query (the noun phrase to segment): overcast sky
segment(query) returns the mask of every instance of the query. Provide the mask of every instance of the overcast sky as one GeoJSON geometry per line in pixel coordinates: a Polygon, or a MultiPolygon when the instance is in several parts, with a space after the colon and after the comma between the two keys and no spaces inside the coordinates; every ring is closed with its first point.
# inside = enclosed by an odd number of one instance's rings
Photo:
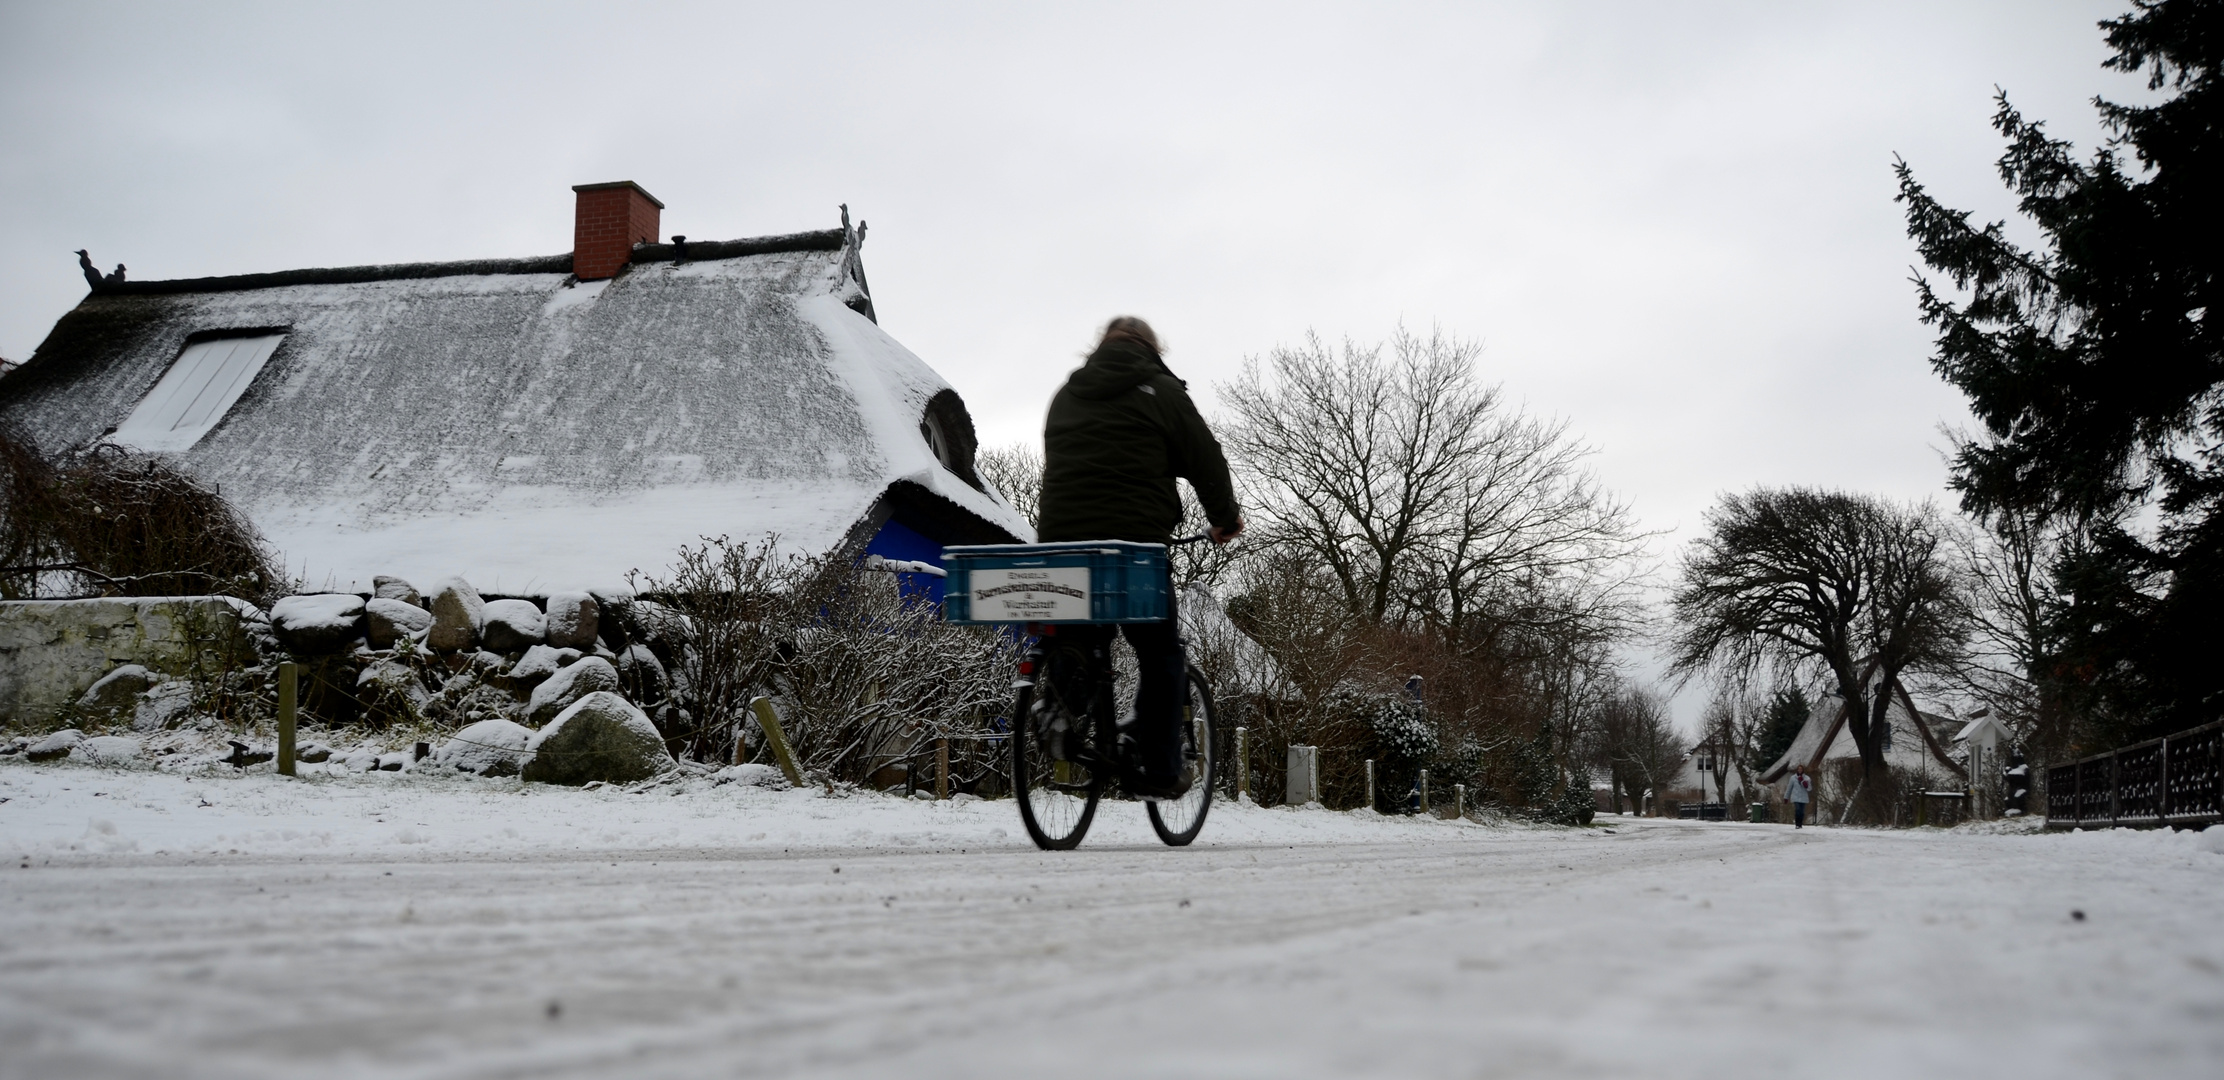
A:
{"type": "Polygon", "coordinates": [[[535,255],[569,250],[573,183],[632,178],[665,201],[664,232],[714,240],[834,226],[842,201],[873,226],[864,254],[882,325],[957,384],[989,444],[1035,438],[1049,396],[1112,313],[1150,318],[1206,407],[1244,359],[1305,334],[1380,340],[1401,321],[1482,340],[1484,376],[1597,446],[1596,468],[1673,553],[1718,493],[1766,483],[1827,485],[1945,503],[1939,425],[1964,422],[1962,400],[1932,375],[1908,280],[1914,256],[1893,198],[1892,155],[1903,154],[1950,204],[2005,217],[1989,118],[1996,84],[2056,134],[2094,143],[2093,95],[2140,99],[2142,81],[2107,72],[2097,22],[2129,6],[2114,2],[1413,5],[628,5],[68,5],[0,1],[0,356],[22,360],[84,291],[73,248],[146,279],[383,262],[535,255]]]}

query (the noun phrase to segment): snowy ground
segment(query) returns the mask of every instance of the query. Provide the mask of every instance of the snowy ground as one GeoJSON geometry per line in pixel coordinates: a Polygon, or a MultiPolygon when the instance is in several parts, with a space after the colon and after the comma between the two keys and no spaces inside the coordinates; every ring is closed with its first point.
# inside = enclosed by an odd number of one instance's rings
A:
{"type": "Polygon", "coordinates": [[[1083,850],[1052,855],[1029,848],[1008,803],[925,804],[696,782],[646,793],[562,790],[411,774],[209,777],[2,763],[0,775],[0,1077],[599,1076],[1635,1077],[2214,1076],[2224,1072],[2224,835],[1899,832],[1626,821],[1601,831],[1502,828],[1222,806],[1194,849],[1160,848],[1134,805],[1111,805],[1083,850]]]}

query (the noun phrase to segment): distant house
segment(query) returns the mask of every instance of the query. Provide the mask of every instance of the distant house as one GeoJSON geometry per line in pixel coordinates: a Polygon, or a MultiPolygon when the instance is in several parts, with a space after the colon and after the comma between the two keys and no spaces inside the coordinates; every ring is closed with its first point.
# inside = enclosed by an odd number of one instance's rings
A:
{"type": "Polygon", "coordinates": [[[531,595],[557,589],[622,587],[627,571],[663,572],[681,545],[721,533],[745,541],[775,533],[791,551],[842,550],[932,562],[945,544],[1029,541],[1026,521],[974,471],[975,430],[962,398],[945,379],[878,326],[860,257],[863,225],[756,240],[657,242],[661,203],[633,182],[578,186],[573,251],[539,258],[356,267],[101,285],[61,319],[33,356],[0,381],[0,421],[51,453],[108,441],[170,456],[234,501],[310,587],[367,592],[376,573],[423,582],[458,573],[489,592],[531,595]]]}
{"type": "MultiPolygon", "coordinates": [[[[1886,764],[1896,773],[1951,777],[1957,786],[1966,775],[1965,767],[1951,748],[1952,739],[1965,725],[1953,718],[1919,710],[1903,687],[1893,685],[1881,737],[1886,764]]],[[[1805,766],[1821,785],[1830,782],[1829,763],[1859,761],[1859,750],[1847,727],[1848,712],[1844,698],[1833,691],[1820,695],[1790,747],[1756,779],[1781,793],[1783,781],[1796,766],[1805,766]]]]}
{"type": "Polygon", "coordinates": [[[1739,775],[1729,756],[1733,752],[1720,747],[1712,740],[1700,742],[1687,750],[1674,777],[1661,792],[1662,799],[1689,805],[1721,804],[1745,801],[1749,796],[1744,793],[1739,775]]]}

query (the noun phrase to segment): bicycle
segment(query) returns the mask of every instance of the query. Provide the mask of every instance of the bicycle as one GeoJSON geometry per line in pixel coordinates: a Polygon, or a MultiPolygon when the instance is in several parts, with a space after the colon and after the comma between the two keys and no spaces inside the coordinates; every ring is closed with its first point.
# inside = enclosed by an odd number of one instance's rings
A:
{"type": "MultiPolygon", "coordinates": [[[[1008,742],[1011,784],[1025,829],[1038,848],[1065,851],[1078,845],[1086,834],[1102,799],[1117,789],[1119,773],[1116,687],[1109,642],[1094,650],[1060,640],[1058,623],[1025,623],[1030,640],[1019,661],[1008,742]]],[[[1182,708],[1181,751],[1188,788],[1180,798],[1146,800],[1146,813],[1156,835],[1169,846],[1186,846],[1200,834],[1209,811],[1217,778],[1216,715],[1205,674],[1187,659],[1169,567],[1165,577],[1166,621],[1176,626],[1183,674],[1178,696],[1182,708]]],[[[1174,540],[1176,546],[1207,539],[1201,535],[1174,540]]]]}

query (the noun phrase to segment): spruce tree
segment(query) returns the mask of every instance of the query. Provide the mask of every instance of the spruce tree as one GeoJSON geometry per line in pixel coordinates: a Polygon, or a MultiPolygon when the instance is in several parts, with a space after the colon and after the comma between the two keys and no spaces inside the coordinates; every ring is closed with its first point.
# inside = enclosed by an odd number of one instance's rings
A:
{"type": "Polygon", "coordinates": [[[1917,281],[1921,318],[1937,330],[1933,367],[1967,396],[1984,431],[1956,448],[1952,481],[1966,509],[1986,520],[2009,511],[2047,519],[2074,537],[2054,570],[2068,602],[2056,614],[2063,642],[2052,673],[2068,677],[2104,743],[2164,733],[2224,716],[2224,496],[2224,354],[2218,333],[2219,259],[2224,257],[2224,102],[2216,80],[2224,49],[2224,0],[2135,0],[2135,11],[2100,25],[2114,54],[2103,66],[2146,77],[2159,102],[2132,107],[2094,99],[2111,139],[2086,160],[1998,96],[1994,125],[2009,144],[1998,171],[2043,240],[2035,251],[2010,242],[2000,221],[1980,227],[1927,194],[1907,162],[1896,167],[1909,230],[1925,263],[1952,281],[1954,296],[1917,281]]]}
{"type": "Polygon", "coordinates": [[[1797,684],[1777,689],[1770,699],[1761,740],[1755,751],[1755,758],[1750,764],[1754,770],[1764,770],[1773,764],[1789,749],[1804,725],[1811,710],[1811,704],[1802,689],[1797,684]]]}

